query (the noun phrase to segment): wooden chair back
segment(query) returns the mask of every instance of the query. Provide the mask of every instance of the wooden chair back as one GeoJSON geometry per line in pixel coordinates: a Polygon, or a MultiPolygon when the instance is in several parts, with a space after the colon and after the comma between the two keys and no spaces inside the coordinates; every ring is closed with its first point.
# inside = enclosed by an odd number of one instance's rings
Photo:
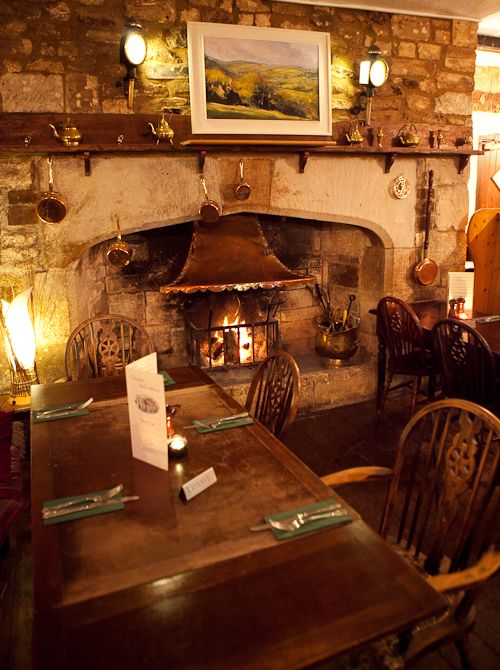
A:
{"type": "Polygon", "coordinates": [[[266,358],[258,368],[251,382],[245,406],[249,413],[269,429],[274,435],[279,436],[289,427],[297,414],[300,389],[300,373],[296,362],[291,355],[283,351],[277,351],[266,358]]]}
{"type": "Polygon", "coordinates": [[[398,546],[429,574],[447,573],[463,569],[476,561],[491,541],[500,508],[499,501],[500,421],[491,412],[469,401],[460,399],[445,399],[428,405],[415,414],[404,429],[399,442],[393,477],[379,531],[385,539],[394,540],[398,546]]]}
{"type": "Polygon", "coordinates": [[[439,321],[434,325],[432,333],[433,345],[435,356],[438,361],[443,380],[443,389],[446,396],[464,398],[488,407],[494,405],[496,380],[495,375],[495,363],[494,356],[488,344],[481,334],[467,324],[453,319],[444,319],[439,321]]]}
{"type": "Polygon", "coordinates": [[[408,366],[425,368],[425,353],[423,329],[413,309],[404,301],[396,297],[386,296],[379,301],[377,308],[377,330],[384,338],[389,355],[389,368],[396,372],[402,372],[408,366]]]}
{"type": "Polygon", "coordinates": [[[117,314],[108,314],[90,318],[78,325],[70,335],[67,343],[65,356],[66,374],[71,380],[86,379],[95,377],[116,375],[122,373],[126,365],[154,351],[153,343],[149,334],[140,324],[124,316],[117,314]]]}

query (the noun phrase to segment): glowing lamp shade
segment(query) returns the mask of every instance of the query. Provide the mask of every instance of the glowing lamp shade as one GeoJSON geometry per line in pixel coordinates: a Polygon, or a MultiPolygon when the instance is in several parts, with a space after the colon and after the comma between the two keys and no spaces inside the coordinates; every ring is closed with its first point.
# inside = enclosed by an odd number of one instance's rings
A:
{"type": "Polygon", "coordinates": [[[127,60],[131,65],[137,66],[143,63],[146,57],[147,49],[146,41],[140,32],[130,31],[125,38],[124,47],[124,53],[127,60]]]}
{"type": "Polygon", "coordinates": [[[368,85],[370,78],[370,68],[372,61],[365,60],[367,61],[361,61],[360,66],[359,83],[362,85],[368,85]]]}
{"type": "Polygon", "coordinates": [[[383,85],[387,79],[388,75],[388,66],[386,62],[382,59],[376,59],[372,64],[370,70],[370,81],[374,87],[378,87],[383,85]]]}
{"type": "Polygon", "coordinates": [[[4,300],[1,301],[2,313],[6,331],[6,348],[8,357],[13,370],[23,369],[30,370],[34,368],[36,351],[35,334],[28,308],[28,304],[32,291],[32,287],[17,295],[10,304],[4,300]]]}

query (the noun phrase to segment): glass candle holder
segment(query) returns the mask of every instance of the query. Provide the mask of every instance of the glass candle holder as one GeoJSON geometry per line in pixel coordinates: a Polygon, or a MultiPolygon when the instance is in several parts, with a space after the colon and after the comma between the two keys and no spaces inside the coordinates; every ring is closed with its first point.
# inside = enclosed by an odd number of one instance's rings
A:
{"type": "Polygon", "coordinates": [[[175,434],[168,438],[167,442],[169,455],[173,458],[183,458],[187,453],[187,439],[183,436],[179,434],[175,434]]]}

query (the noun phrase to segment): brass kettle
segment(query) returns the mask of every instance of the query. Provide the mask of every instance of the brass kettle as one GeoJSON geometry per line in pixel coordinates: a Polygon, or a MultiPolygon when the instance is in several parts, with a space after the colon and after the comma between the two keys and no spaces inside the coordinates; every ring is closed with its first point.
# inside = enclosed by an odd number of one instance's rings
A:
{"type": "Polygon", "coordinates": [[[398,133],[398,136],[402,145],[408,147],[416,147],[419,143],[419,139],[417,135],[416,128],[413,124],[409,124],[411,125],[406,125],[401,128],[398,133]]]}
{"type": "Polygon", "coordinates": [[[153,135],[157,138],[156,141],[158,145],[162,141],[170,141],[171,144],[173,144],[174,131],[169,125],[166,117],[166,113],[168,110],[164,108],[161,115],[157,128],[156,129],[152,123],[148,123],[149,128],[150,128],[153,135]]]}
{"type": "Polygon", "coordinates": [[[52,130],[55,138],[61,142],[64,146],[71,147],[78,146],[82,140],[82,136],[80,131],[76,125],[68,118],[67,122],[59,125],[59,131],[53,124],[49,124],[49,126],[52,130]]]}
{"type": "Polygon", "coordinates": [[[352,125],[351,123],[351,134],[347,133],[345,134],[347,141],[351,144],[360,144],[364,141],[360,131],[358,122],[357,121],[352,125]]]}

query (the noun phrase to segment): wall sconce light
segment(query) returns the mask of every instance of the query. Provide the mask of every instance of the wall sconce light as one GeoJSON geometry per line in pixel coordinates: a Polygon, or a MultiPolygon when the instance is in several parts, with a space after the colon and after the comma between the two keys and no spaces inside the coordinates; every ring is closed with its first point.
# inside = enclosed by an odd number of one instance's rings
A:
{"type": "Polygon", "coordinates": [[[32,291],[32,287],[17,295],[10,303],[1,299],[1,323],[11,374],[11,387],[10,392],[12,397],[21,396],[30,396],[30,385],[39,383],[35,362],[36,347],[34,330],[28,306],[32,291]]]}
{"type": "Polygon", "coordinates": [[[372,101],[374,94],[374,89],[383,85],[387,81],[389,69],[387,63],[384,59],[379,58],[381,50],[377,45],[373,44],[367,49],[369,60],[365,60],[360,63],[359,83],[362,85],[363,89],[359,95],[357,104],[351,108],[351,113],[355,115],[359,114],[361,110],[366,110],[366,125],[370,125],[372,101]],[[362,98],[365,99],[363,104],[362,98]]]}
{"type": "Polygon", "coordinates": [[[147,54],[147,46],[146,41],[142,33],[142,25],[133,19],[129,19],[125,24],[126,28],[121,37],[120,44],[120,60],[127,68],[127,76],[124,81],[127,94],[127,105],[129,109],[133,109],[133,103],[135,80],[137,77],[137,67],[143,63],[147,54]]]}

